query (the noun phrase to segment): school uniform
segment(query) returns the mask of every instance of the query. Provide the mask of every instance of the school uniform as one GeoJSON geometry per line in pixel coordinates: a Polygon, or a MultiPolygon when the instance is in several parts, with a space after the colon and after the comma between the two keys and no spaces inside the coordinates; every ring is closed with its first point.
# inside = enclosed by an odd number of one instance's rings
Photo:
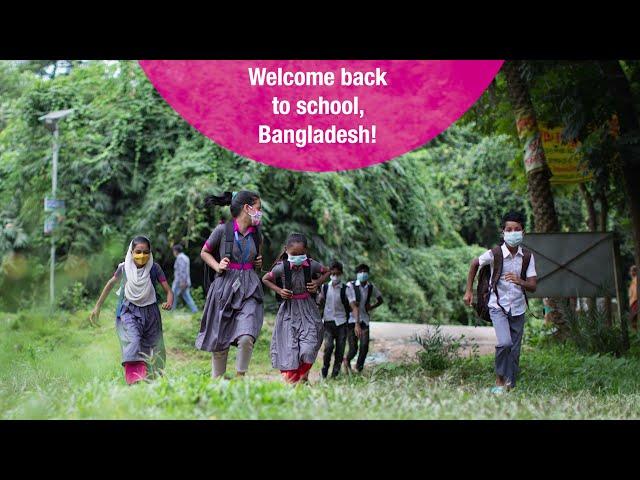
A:
{"type": "Polygon", "coordinates": [[[330,282],[322,286],[318,299],[318,304],[324,304],[322,315],[324,327],[324,349],[322,375],[326,377],[330,368],[331,358],[335,348],[335,354],[332,374],[333,378],[339,374],[343,358],[346,345],[348,320],[350,312],[350,307],[346,307],[343,302],[342,293],[343,287],[348,304],[355,303],[356,299],[354,290],[352,285],[344,283],[342,280],[337,283],[330,282]]]}
{"type": "Polygon", "coordinates": [[[174,281],[172,285],[172,289],[174,297],[174,303],[171,309],[175,310],[177,306],[178,300],[181,296],[183,298],[187,306],[191,311],[192,313],[196,313],[198,310],[190,293],[191,284],[190,271],[190,261],[188,256],[183,252],[178,254],[174,263],[174,281]]]}
{"type": "MultiPolygon", "coordinates": [[[[490,294],[488,306],[490,316],[496,333],[497,341],[495,360],[496,374],[505,377],[507,382],[514,386],[519,369],[519,360],[525,320],[526,301],[522,286],[505,280],[506,273],[512,273],[520,278],[524,254],[520,245],[514,256],[503,242],[501,247],[503,258],[503,265],[501,274],[496,286],[497,294],[492,290],[490,294]]],[[[480,268],[488,264],[491,270],[491,276],[493,276],[493,252],[489,250],[478,258],[480,268]]],[[[527,278],[536,276],[534,255],[532,254],[526,273],[527,278]]]]}
{"type": "MultiPolygon", "coordinates": [[[[154,288],[146,300],[135,303],[127,298],[124,285],[127,281],[123,277],[125,262],[119,264],[114,274],[115,278],[123,281],[118,292],[120,298],[116,311],[116,329],[121,346],[122,364],[127,369],[133,365],[143,362],[149,366],[152,374],[158,373],[164,368],[166,359],[160,311],[155,294],[155,286],[160,283],[166,281],[166,277],[159,264],[153,263],[149,272],[149,278],[154,288]]],[[[144,268],[136,270],[136,274],[143,274],[144,268]]]]}
{"type": "MultiPolygon", "coordinates": [[[[294,297],[290,299],[286,299],[281,303],[276,317],[270,349],[272,363],[273,367],[283,372],[297,370],[304,364],[310,367],[314,363],[323,340],[323,325],[319,309],[314,297],[307,290],[305,281],[304,266],[310,266],[311,279],[328,271],[325,266],[312,259],[308,259],[299,266],[290,263],[291,273],[291,287],[294,297]]],[[[279,261],[268,274],[268,278],[273,281],[277,278],[284,278],[284,266],[283,261],[279,261]]]]}
{"type": "MultiPolygon", "coordinates": [[[[238,341],[241,337],[250,336],[253,342],[257,339],[263,325],[263,289],[261,280],[254,268],[253,263],[258,254],[252,235],[256,234],[255,227],[249,227],[244,235],[240,233],[237,223],[234,219],[234,241],[228,269],[221,274],[217,274],[208,291],[200,327],[195,343],[197,349],[212,352],[227,352],[231,344],[238,347],[238,341]]],[[[204,246],[205,250],[211,252],[218,251],[221,259],[224,258],[226,224],[220,224],[212,232],[204,246]]]]}
{"type": "Polygon", "coordinates": [[[351,362],[357,354],[356,369],[362,372],[369,347],[369,333],[370,313],[366,311],[366,306],[371,304],[371,299],[382,300],[382,295],[378,288],[369,281],[364,284],[357,280],[354,282],[350,282],[353,286],[354,290],[359,289],[360,296],[359,309],[359,316],[363,332],[362,338],[358,338],[355,333],[355,319],[351,311],[349,318],[347,337],[347,341],[349,348],[347,355],[348,362],[351,362]]]}

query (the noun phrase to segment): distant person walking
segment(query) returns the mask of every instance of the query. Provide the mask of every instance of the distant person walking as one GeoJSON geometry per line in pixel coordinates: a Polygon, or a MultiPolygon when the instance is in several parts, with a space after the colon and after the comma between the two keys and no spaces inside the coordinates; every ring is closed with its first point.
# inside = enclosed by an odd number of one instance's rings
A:
{"type": "Polygon", "coordinates": [[[630,269],[629,274],[631,278],[631,282],[629,288],[629,300],[630,312],[629,317],[631,328],[635,331],[637,331],[638,315],[638,309],[637,286],[637,266],[633,265],[630,269]]]}
{"type": "Polygon", "coordinates": [[[174,280],[172,285],[172,289],[175,299],[172,310],[175,310],[180,297],[181,296],[192,313],[196,313],[198,309],[190,293],[191,282],[190,275],[190,258],[184,253],[182,244],[175,244],[172,249],[174,256],[176,259],[174,265],[174,280]]]}

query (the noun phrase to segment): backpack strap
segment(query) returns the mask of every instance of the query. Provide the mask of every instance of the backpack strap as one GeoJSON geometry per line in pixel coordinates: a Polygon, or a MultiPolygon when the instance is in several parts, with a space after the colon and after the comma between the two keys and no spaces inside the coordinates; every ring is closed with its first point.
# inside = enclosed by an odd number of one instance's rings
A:
{"type": "Polygon", "coordinates": [[[251,234],[255,245],[256,251],[257,252],[256,256],[260,256],[261,255],[262,247],[262,237],[261,232],[258,226],[255,226],[255,233],[251,234]]]}
{"type": "Polygon", "coordinates": [[[361,295],[359,287],[353,282],[348,282],[351,284],[352,284],[355,294],[356,300],[356,302],[359,308],[361,297],[361,295]]]}
{"type": "Polygon", "coordinates": [[[493,274],[490,280],[490,287],[494,292],[496,296],[496,301],[498,305],[505,314],[508,314],[501,305],[499,301],[499,296],[497,288],[497,284],[501,275],[503,266],[503,255],[501,245],[496,247],[492,248],[493,260],[493,274]]]}
{"type": "MultiPolygon", "coordinates": [[[[530,262],[532,254],[530,250],[522,247],[523,255],[522,266],[520,278],[526,282],[527,277],[526,273],[528,269],[530,262]]],[[[523,292],[526,302],[527,308],[529,308],[528,297],[525,289],[523,285],[521,288],[523,292]]]]}
{"type": "Polygon", "coordinates": [[[372,294],[373,286],[369,281],[368,286],[368,290],[367,294],[366,305],[369,305],[371,296],[372,294]]]}
{"type": "Polygon", "coordinates": [[[292,291],[292,275],[290,265],[288,260],[283,260],[283,287],[284,289],[292,291]]]}
{"type": "Polygon", "coordinates": [[[322,292],[324,301],[326,302],[326,300],[328,289],[328,285],[326,282],[322,287],[322,292]]]}
{"type": "Polygon", "coordinates": [[[225,225],[225,236],[224,257],[228,257],[231,262],[232,260],[233,247],[234,239],[234,233],[233,220],[228,220],[225,225]]]}
{"type": "Polygon", "coordinates": [[[347,285],[343,284],[340,291],[340,295],[341,301],[345,309],[345,312],[348,318],[351,311],[351,309],[346,293],[347,285]]]}

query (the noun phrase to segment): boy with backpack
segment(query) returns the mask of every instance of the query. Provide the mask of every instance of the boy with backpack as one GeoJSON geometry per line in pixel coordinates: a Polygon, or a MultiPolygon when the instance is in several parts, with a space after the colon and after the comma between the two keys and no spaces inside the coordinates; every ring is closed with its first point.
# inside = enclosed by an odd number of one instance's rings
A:
{"type": "Polygon", "coordinates": [[[487,251],[471,262],[464,298],[465,303],[471,307],[473,297],[472,288],[476,274],[480,268],[478,284],[476,311],[480,317],[493,323],[497,339],[495,358],[496,384],[490,392],[498,394],[515,387],[516,379],[519,369],[519,359],[525,320],[525,311],[528,305],[526,291],[535,292],[537,284],[534,255],[527,249],[521,247],[525,228],[525,218],[522,213],[511,211],[503,217],[502,226],[504,243],[487,251]]]}
{"type": "Polygon", "coordinates": [[[350,363],[357,354],[356,368],[359,373],[363,370],[364,365],[369,346],[369,335],[370,313],[372,310],[382,305],[383,301],[381,294],[377,287],[369,281],[370,267],[365,264],[361,264],[356,267],[357,278],[355,282],[349,282],[353,287],[358,310],[357,314],[351,313],[349,317],[349,321],[347,329],[347,341],[349,348],[347,355],[343,360],[343,363],[347,372],[351,372],[351,365],[350,363]],[[376,303],[372,305],[371,302],[372,297],[376,299],[376,303]]]}
{"type": "Polygon", "coordinates": [[[330,282],[323,285],[318,298],[318,303],[323,306],[322,317],[324,324],[324,349],[322,373],[323,378],[327,378],[332,356],[335,347],[334,363],[331,376],[335,378],[339,375],[346,344],[348,319],[351,312],[358,318],[358,306],[353,286],[342,281],[343,265],[335,260],[330,267],[330,282]]]}

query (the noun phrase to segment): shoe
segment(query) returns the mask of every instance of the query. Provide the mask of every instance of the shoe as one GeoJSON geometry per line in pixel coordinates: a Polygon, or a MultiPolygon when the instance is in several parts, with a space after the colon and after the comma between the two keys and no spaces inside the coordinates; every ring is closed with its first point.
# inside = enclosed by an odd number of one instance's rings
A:
{"type": "Polygon", "coordinates": [[[495,386],[490,389],[490,393],[498,395],[501,395],[505,393],[505,387],[501,386],[495,386]]]}

